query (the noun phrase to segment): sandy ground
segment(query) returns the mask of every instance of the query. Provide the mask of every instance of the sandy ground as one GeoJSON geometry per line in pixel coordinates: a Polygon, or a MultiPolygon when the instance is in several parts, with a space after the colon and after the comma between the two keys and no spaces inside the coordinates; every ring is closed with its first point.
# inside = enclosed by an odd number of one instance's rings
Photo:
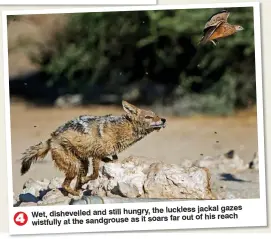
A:
{"type": "MultiPolygon", "coordinates": [[[[257,150],[257,121],[255,112],[242,112],[234,117],[204,117],[182,118],[167,118],[167,127],[159,132],[155,132],[133,146],[129,149],[119,155],[120,159],[130,155],[137,155],[160,159],[167,163],[179,163],[184,159],[198,160],[202,155],[200,154],[213,156],[223,153],[229,150],[233,149],[247,162],[251,161],[253,155],[257,150]]],[[[82,114],[87,114],[100,115],[110,113],[121,114],[121,108],[116,109],[92,108],[78,108],[68,109],[38,108],[28,107],[22,103],[11,104],[11,129],[13,178],[14,192],[16,194],[20,192],[25,181],[30,178],[36,179],[51,178],[64,175],[54,167],[49,153],[44,160],[35,164],[26,175],[20,176],[20,158],[25,149],[34,144],[47,139],[52,131],[61,124],[70,119],[82,114]]]]}

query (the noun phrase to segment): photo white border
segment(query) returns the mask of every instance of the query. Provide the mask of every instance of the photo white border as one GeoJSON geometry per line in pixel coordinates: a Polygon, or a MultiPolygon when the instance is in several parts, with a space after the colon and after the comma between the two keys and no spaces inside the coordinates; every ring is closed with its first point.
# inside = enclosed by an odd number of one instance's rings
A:
{"type": "MultiPolygon", "coordinates": [[[[9,206],[9,228],[11,234],[31,234],[31,232],[24,230],[25,226],[18,228],[13,222],[13,217],[14,213],[23,207],[13,207],[13,186],[12,167],[11,144],[10,109],[9,87],[8,56],[7,29],[7,15],[41,14],[72,13],[95,12],[133,11],[156,10],[191,9],[223,8],[240,7],[254,7],[254,40],[255,50],[257,101],[257,116],[258,142],[260,195],[260,199],[214,200],[206,200],[199,203],[204,205],[207,201],[210,205],[218,204],[219,205],[229,205],[242,203],[250,208],[250,212],[244,212],[244,216],[245,223],[241,222],[227,223],[220,223],[216,220],[209,225],[201,221],[201,225],[192,226],[187,225],[183,227],[182,225],[169,225],[163,226],[158,224],[145,228],[141,225],[141,230],[154,230],[196,228],[207,228],[228,227],[229,223],[232,227],[263,226],[267,226],[266,189],[265,162],[264,117],[263,116],[263,91],[261,41],[260,6],[259,2],[244,2],[240,3],[227,3],[205,4],[166,5],[152,6],[102,7],[79,8],[61,9],[24,10],[6,11],[2,12],[3,33],[4,75],[5,97],[5,116],[7,157],[8,161],[7,165],[8,175],[8,186],[9,190],[8,194],[9,206]],[[255,222],[250,222],[246,219],[256,218],[255,222]],[[253,217],[248,216],[253,214],[253,217]],[[258,215],[260,218],[255,217],[258,215]]],[[[68,208],[64,206],[47,206],[45,207],[38,207],[39,210],[45,210],[49,211],[54,209],[58,210],[68,208]]],[[[141,208],[150,207],[149,203],[132,203],[124,206],[135,207],[140,206],[141,208]]],[[[85,230],[81,228],[69,232],[93,232],[98,230],[85,230]]],[[[167,205],[169,202],[152,202],[151,206],[163,205],[167,205]]],[[[37,207],[24,207],[23,210],[26,211],[37,210],[37,207]]],[[[103,208],[111,208],[117,206],[114,204],[107,205],[102,204],[103,208]]],[[[103,231],[124,231],[114,228],[108,230],[106,226],[103,231]]],[[[67,232],[66,227],[63,231],[60,227],[61,230],[50,232],[53,233],[60,233],[67,232]]],[[[181,205],[189,204],[189,201],[181,201],[181,205]]],[[[42,233],[43,229],[39,228],[35,233],[42,233]]],[[[99,208],[99,205],[91,205],[91,207],[99,208]]],[[[71,209],[76,210],[77,206],[73,205],[71,209]]],[[[132,230],[137,230],[135,224],[132,230]]],[[[129,227],[123,229],[129,232],[129,227]]],[[[43,233],[48,233],[46,227],[43,233]]],[[[176,204],[176,202],[170,202],[171,205],[176,204]]]]}
{"type": "Polygon", "coordinates": [[[132,5],[134,6],[139,5],[155,5],[157,4],[157,0],[66,0],[65,2],[62,0],[44,0],[46,1],[40,0],[39,2],[32,0],[24,0],[24,3],[19,0],[1,0],[1,5],[5,6],[6,5],[10,6],[14,5],[18,6],[19,5],[23,6],[34,5],[38,6],[39,5],[45,6],[48,5],[54,6],[55,5],[61,6],[62,5],[82,5],[87,6],[94,5],[98,6],[103,5],[114,5],[112,6],[121,5],[119,6],[132,5]]]}

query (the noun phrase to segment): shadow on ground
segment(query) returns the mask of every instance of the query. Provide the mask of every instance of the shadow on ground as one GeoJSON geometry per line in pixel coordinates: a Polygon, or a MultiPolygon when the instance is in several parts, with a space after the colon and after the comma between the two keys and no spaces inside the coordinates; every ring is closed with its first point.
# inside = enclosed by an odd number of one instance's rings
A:
{"type": "Polygon", "coordinates": [[[221,182],[222,181],[227,181],[242,182],[251,182],[249,181],[248,181],[241,179],[236,178],[235,176],[229,173],[224,173],[220,174],[221,179],[220,177],[221,182]]]}

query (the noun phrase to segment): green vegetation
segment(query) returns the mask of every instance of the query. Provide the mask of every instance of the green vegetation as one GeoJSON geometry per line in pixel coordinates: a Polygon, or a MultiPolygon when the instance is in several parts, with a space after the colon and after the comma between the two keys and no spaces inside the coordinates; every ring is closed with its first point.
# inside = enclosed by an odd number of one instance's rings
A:
{"type": "Polygon", "coordinates": [[[139,91],[133,101],[149,104],[175,105],[176,114],[200,113],[219,114],[230,114],[237,108],[245,108],[256,102],[256,93],[255,74],[253,8],[229,8],[230,13],[229,22],[243,26],[245,30],[227,38],[220,40],[217,46],[208,44],[200,48],[197,44],[201,37],[203,28],[208,18],[221,9],[206,9],[141,11],[70,14],[68,23],[64,30],[55,35],[54,41],[50,43],[50,47],[41,48],[41,55],[32,55],[32,59],[40,65],[42,70],[49,75],[48,86],[56,86],[62,82],[62,91],[68,93],[82,93],[86,98],[91,99],[90,94],[97,85],[101,86],[104,93],[116,94],[122,97],[130,87],[139,91]],[[153,85],[159,85],[159,90],[154,91],[153,85]]]}

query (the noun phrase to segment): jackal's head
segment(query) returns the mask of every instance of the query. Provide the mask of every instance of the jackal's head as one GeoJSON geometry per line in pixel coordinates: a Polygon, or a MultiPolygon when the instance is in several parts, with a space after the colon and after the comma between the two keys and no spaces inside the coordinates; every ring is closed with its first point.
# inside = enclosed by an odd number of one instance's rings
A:
{"type": "Polygon", "coordinates": [[[166,120],[167,119],[161,118],[154,113],[154,112],[138,108],[135,106],[125,101],[122,101],[123,109],[125,110],[126,114],[129,118],[129,119],[146,130],[150,131],[155,130],[159,131],[161,128],[165,128],[166,124],[166,120]]]}

